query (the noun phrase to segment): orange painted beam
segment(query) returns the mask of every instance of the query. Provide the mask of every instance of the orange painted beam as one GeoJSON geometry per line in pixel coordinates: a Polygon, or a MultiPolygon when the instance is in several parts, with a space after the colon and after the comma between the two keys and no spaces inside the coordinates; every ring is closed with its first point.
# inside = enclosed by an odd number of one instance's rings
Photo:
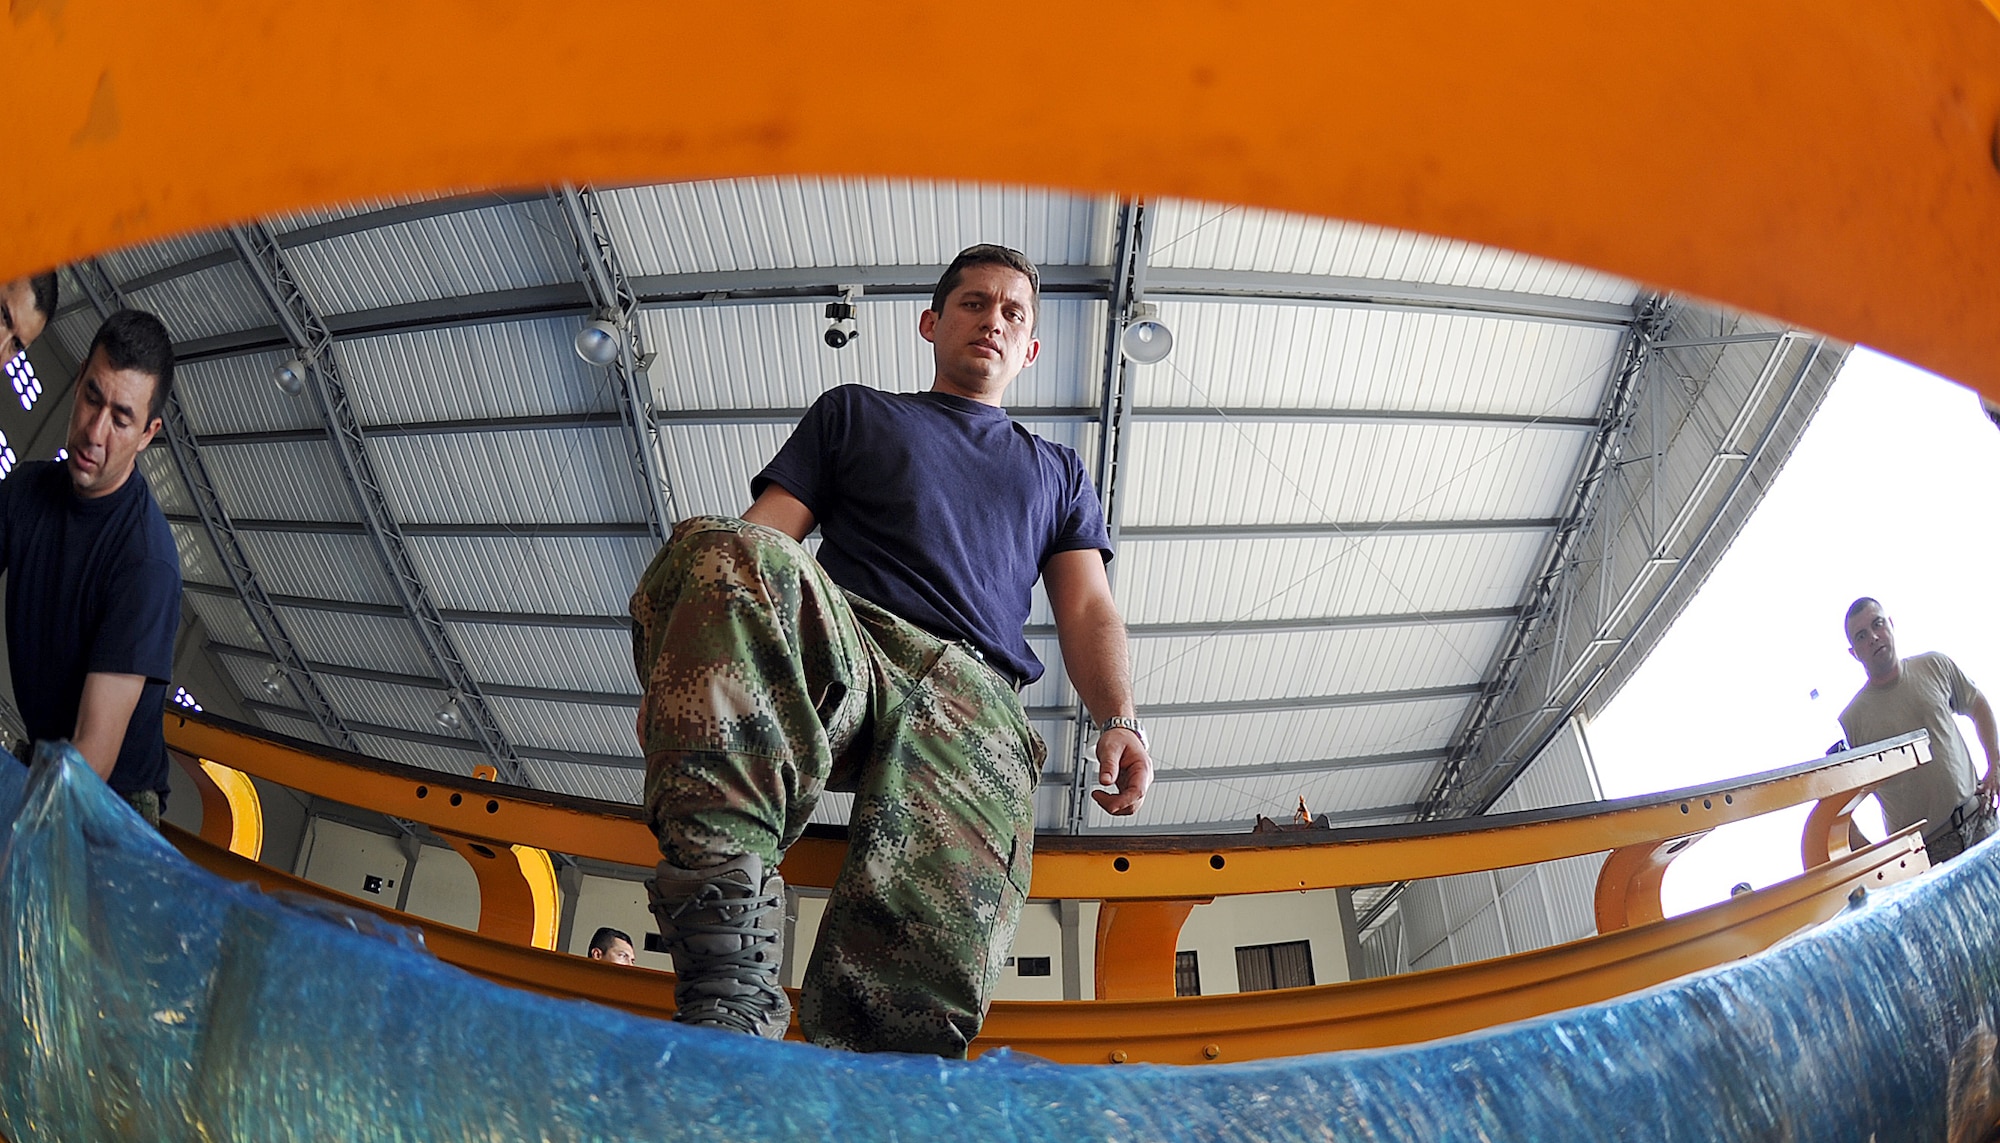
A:
{"type": "Polygon", "coordinates": [[[477,932],[497,940],[540,948],[554,948],[560,907],[556,899],[554,870],[545,851],[529,847],[484,842],[439,831],[433,831],[467,862],[478,881],[480,908],[477,932]]]}
{"type": "MultiPolygon", "coordinates": [[[[1928,867],[1920,837],[1912,829],[1792,879],[1673,919],[1514,956],[1382,979],[1203,998],[994,1003],[974,1053],[1006,1046],[1065,1063],[1150,1062],[1200,1064],[1419,1042],[1611,998],[1752,954],[1841,910],[1855,886],[1878,887],[1914,876],[1928,867]]],[[[442,960],[503,985],[563,998],[585,999],[655,1018],[671,1017],[673,976],[514,945],[389,909],[250,862],[167,824],[162,832],[193,861],[225,878],[320,896],[422,930],[428,948],[442,960]]]]}
{"type": "Polygon", "coordinates": [[[1171,998],[1176,995],[1175,966],[1179,933],[1193,907],[1211,902],[1212,898],[1164,901],[1104,902],[1098,913],[1094,970],[1096,999],[1106,1000],[1171,998]]]}
{"type": "MultiPolygon", "coordinates": [[[[1810,801],[1872,787],[1927,760],[1928,742],[1916,741],[1875,753],[1849,752],[1768,776],[1707,790],[1445,824],[1428,836],[1404,836],[1394,827],[1338,831],[1330,837],[1299,834],[1209,836],[1171,839],[1039,836],[1030,893],[1040,899],[1163,900],[1350,886],[1482,871],[1657,842],[1810,801]]],[[[337,757],[319,748],[207,716],[168,714],[165,719],[166,741],[177,750],[212,758],[293,789],[425,824],[464,837],[511,843],[641,867],[657,862],[657,846],[637,807],[548,794],[353,756],[337,757]]],[[[846,853],[843,841],[809,835],[794,846],[782,868],[792,885],[831,887],[846,853]]]]}
{"type": "Polygon", "coordinates": [[[1642,6],[1547,0],[1531,9],[1471,0],[1391,5],[1347,0],[1166,0],[1141,7],[1027,0],[1004,11],[887,2],[827,10],[806,0],[740,5],[604,0],[560,30],[580,43],[663,45],[671,91],[652,67],[604,67],[598,51],[550,51],[551,8],[534,0],[269,4],[260,0],[18,0],[0,27],[0,70],[37,105],[8,128],[9,178],[0,185],[0,279],[115,247],[283,211],[414,192],[775,174],[874,175],[1006,182],[1276,208],[1442,234],[1558,258],[1761,312],[1885,350],[2000,395],[2000,137],[2000,22],[1979,0],[1678,0],[1642,6]],[[286,62],[333,61],[304,75],[286,62]]]}

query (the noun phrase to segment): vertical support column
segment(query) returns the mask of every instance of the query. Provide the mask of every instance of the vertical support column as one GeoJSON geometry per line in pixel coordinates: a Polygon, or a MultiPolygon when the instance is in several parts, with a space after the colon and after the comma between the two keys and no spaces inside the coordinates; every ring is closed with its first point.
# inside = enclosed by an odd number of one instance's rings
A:
{"type": "Polygon", "coordinates": [[[253,861],[260,860],[264,833],[261,800],[249,777],[241,772],[205,759],[199,759],[170,750],[171,757],[196,786],[202,810],[200,836],[203,840],[253,861]]]}
{"type": "MultiPolygon", "coordinates": [[[[1121,507],[1118,487],[1129,449],[1128,429],[1132,404],[1131,363],[1121,352],[1121,337],[1144,291],[1150,231],[1143,202],[1120,203],[1114,265],[1106,322],[1097,461],[1095,480],[1109,539],[1115,550],[1120,533],[1121,507]]],[[[1090,750],[1092,721],[1086,706],[1079,699],[1073,718],[1071,773],[1065,816],[1065,832],[1080,833],[1087,818],[1095,764],[1090,750]]],[[[1115,585],[1115,564],[1106,570],[1115,585]]]]}
{"type": "Polygon", "coordinates": [[[1147,999],[1175,997],[1174,972],[1179,932],[1193,907],[1211,902],[1211,898],[1140,901],[1106,901],[1099,910],[1095,964],[1097,999],[1147,999]]]}
{"type": "Polygon", "coordinates": [[[545,949],[555,949],[561,908],[553,863],[546,851],[526,846],[487,842],[434,831],[471,866],[480,888],[480,917],[477,931],[486,936],[511,943],[545,949]]]}
{"type": "Polygon", "coordinates": [[[1710,831],[1704,830],[1678,838],[1624,847],[1610,853],[1600,871],[1595,896],[1595,913],[1599,935],[1662,920],[1664,912],[1661,896],[1661,885],[1667,868],[1678,855],[1710,831]]]}
{"type": "Polygon", "coordinates": [[[1874,792],[1874,786],[1819,800],[1810,813],[1802,834],[1802,859],[1804,868],[1810,869],[1844,857],[1871,844],[1852,820],[1853,811],[1874,792]]]}
{"type": "Polygon", "coordinates": [[[1082,1000],[1082,902],[1064,899],[1058,902],[1061,937],[1061,952],[1063,967],[1063,1000],[1082,1000]]]}

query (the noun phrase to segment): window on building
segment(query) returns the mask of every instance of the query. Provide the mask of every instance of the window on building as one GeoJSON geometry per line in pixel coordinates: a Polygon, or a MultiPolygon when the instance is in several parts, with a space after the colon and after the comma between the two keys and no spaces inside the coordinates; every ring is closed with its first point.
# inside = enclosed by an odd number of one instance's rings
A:
{"type": "Polygon", "coordinates": [[[1245,992],[1308,986],[1315,984],[1309,940],[1237,947],[1236,956],[1240,991],[1245,992]]]}
{"type": "Polygon", "coordinates": [[[1049,977],[1052,973],[1051,958],[1046,956],[1039,957],[1024,956],[1016,958],[1017,975],[1023,977],[1049,977]]]}
{"type": "Polygon", "coordinates": [[[1197,950],[1176,951],[1175,958],[1175,995],[1182,997],[1201,995],[1197,950]]]}

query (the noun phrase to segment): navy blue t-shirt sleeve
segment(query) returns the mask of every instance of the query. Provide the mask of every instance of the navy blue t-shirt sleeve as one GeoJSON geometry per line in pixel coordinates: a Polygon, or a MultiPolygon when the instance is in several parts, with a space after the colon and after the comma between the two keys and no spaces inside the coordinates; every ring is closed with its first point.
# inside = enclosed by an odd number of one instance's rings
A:
{"type": "Polygon", "coordinates": [[[1065,500],[1053,539],[1043,558],[1044,565],[1048,557],[1060,552],[1083,549],[1098,549],[1107,564],[1112,558],[1113,554],[1098,497],[1078,457],[1068,450],[1063,450],[1065,461],[1065,500]]]}
{"type": "Polygon", "coordinates": [[[825,519],[835,507],[832,501],[832,455],[838,445],[846,420],[843,396],[840,387],[821,395],[808,410],[791,436],[769,463],[751,481],[751,492],[753,500],[774,483],[796,496],[817,519],[825,519]]]}
{"type": "Polygon", "coordinates": [[[179,623],[181,581],[178,566],[157,558],[146,558],[131,563],[106,601],[87,658],[86,672],[142,675],[154,682],[165,683],[171,676],[175,638],[179,623]]]}

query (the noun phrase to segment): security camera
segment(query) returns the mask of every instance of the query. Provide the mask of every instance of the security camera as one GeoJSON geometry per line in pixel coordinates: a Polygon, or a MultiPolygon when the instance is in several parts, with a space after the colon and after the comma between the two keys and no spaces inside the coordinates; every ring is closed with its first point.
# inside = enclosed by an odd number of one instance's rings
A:
{"type": "Polygon", "coordinates": [[[837,350],[860,338],[860,331],[855,327],[856,313],[855,299],[861,292],[861,286],[842,287],[842,301],[827,303],[824,313],[830,324],[822,337],[828,347],[837,350]]]}

